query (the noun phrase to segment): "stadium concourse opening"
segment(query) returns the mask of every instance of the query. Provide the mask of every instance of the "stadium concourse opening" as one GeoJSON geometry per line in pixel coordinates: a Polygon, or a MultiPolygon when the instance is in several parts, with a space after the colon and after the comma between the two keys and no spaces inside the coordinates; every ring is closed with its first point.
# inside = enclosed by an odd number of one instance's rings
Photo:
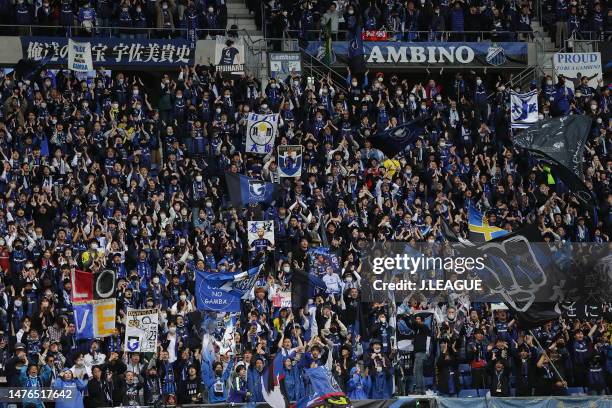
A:
{"type": "Polygon", "coordinates": [[[0,315],[0,404],[29,407],[86,408],[130,406],[186,406],[357,407],[560,406],[609,407],[612,388],[612,315],[610,310],[611,144],[608,5],[581,1],[553,5],[504,2],[477,6],[461,2],[251,1],[143,0],[20,0],[0,4],[0,315]],[[414,260],[407,268],[384,260],[414,260]]]}

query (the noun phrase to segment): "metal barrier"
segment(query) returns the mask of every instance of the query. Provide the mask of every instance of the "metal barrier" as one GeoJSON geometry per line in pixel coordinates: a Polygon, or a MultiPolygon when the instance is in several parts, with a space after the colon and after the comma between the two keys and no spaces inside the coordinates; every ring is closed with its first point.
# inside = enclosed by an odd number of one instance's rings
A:
{"type": "MultiPolygon", "coordinates": [[[[0,24],[0,31],[1,35],[32,36],[67,37],[97,37],[101,38],[116,37],[129,39],[132,38],[187,38],[188,29],[184,28],[180,28],[168,29],[131,27],[127,28],[112,26],[96,26],[92,28],[87,28],[79,26],[65,26],[31,25],[0,24]]],[[[199,39],[212,38],[219,34],[232,30],[229,29],[195,29],[199,39]]],[[[261,33],[256,30],[246,30],[238,28],[237,32],[244,33],[251,35],[257,35],[261,33]]]]}

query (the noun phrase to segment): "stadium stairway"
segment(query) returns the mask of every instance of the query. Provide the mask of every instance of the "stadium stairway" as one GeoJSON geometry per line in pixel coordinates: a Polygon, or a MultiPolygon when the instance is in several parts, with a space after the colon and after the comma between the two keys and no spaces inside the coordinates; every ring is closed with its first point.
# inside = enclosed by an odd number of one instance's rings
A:
{"type": "Polygon", "coordinates": [[[244,1],[245,0],[227,0],[227,28],[229,29],[232,25],[236,25],[239,30],[246,30],[253,37],[261,37],[262,35],[261,31],[257,30],[254,18],[254,14],[251,14],[244,1]]]}

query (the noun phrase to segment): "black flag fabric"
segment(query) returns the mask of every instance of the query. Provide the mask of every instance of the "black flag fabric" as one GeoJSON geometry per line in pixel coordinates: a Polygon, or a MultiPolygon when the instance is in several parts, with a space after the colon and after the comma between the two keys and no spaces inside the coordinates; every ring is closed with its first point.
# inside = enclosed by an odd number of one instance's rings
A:
{"type": "Polygon", "coordinates": [[[394,128],[379,132],[371,139],[373,147],[380,149],[388,158],[392,158],[404,150],[408,146],[416,141],[418,137],[424,133],[424,121],[427,117],[423,116],[402,124],[394,128]]]}
{"type": "Polygon", "coordinates": [[[483,243],[472,243],[462,239],[460,244],[457,237],[450,229],[444,229],[444,233],[459,255],[483,259],[484,268],[474,271],[475,277],[481,279],[485,289],[482,300],[505,303],[508,308],[513,311],[520,326],[524,328],[544,323],[560,315],[557,303],[563,301],[568,290],[567,286],[569,281],[563,271],[556,265],[547,245],[543,243],[539,229],[533,224],[528,224],[518,231],[483,243]]]}
{"type": "Polygon", "coordinates": [[[579,178],[583,179],[582,164],[582,160],[585,146],[588,135],[591,128],[592,120],[590,117],[581,115],[573,115],[569,116],[545,120],[532,125],[524,130],[513,135],[513,143],[517,146],[533,151],[541,153],[559,163],[569,169],[579,178]]]}
{"type": "Polygon", "coordinates": [[[525,148],[536,158],[549,166],[553,177],[563,182],[572,195],[593,214],[593,222],[597,225],[598,212],[596,198],[594,194],[583,181],[582,163],[584,150],[592,122],[591,118],[586,116],[572,115],[571,116],[551,119],[539,122],[513,136],[513,143],[517,146],[525,148]]]}

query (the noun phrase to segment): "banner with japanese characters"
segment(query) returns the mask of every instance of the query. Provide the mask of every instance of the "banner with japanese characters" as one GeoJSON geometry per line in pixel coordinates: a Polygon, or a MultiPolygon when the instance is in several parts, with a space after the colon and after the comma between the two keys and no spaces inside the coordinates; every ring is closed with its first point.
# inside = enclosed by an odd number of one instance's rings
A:
{"type": "Polygon", "coordinates": [[[244,42],[241,37],[235,38],[230,38],[222,36],[217,36],[216,40],[215,57],[216,70],[225,74],[238,75],[242,75],[244,71],[245,54],[244,47],[244,42]]]}
{"type": "Polygon", "coordinates": [[[125,340],[125,351],[130,352],[156,352],[158,330],[158,309],[148,309],[140,310],[127,308],[125,340]]]}
{"type": "Polygon", "coordinates": [[[68,68],[71,70],[81,72],[87,72],[93,70],[93,66],[91,48],[91,44],[88,42],[76,42],[69,38],[68,47],[68,68]]]}
{"type": "Polygon", "coordinates": [[[271,153],[273,148],[278,126],[279,114],[268,114],[270,115],[252,113],[248,116],[247,125],[246,153],[261,154],[265,155],[271,153]]]}
{"type": "MultiPolygon", "coordinates": [[[[90,38],[84,39],[74,38],[76,42],[82,41],[90,44],[91,58],[94,67],[115,67],[120,66],[141,67],[182,67],[194,63],[195,51],[186,39],[132,39],[128,40],[116,38],[90,38]]],[[[69,39],[58,37],[21,37],[23,58],[36,61],[44,60],[48,65],[68,65],[70,52],[69,39]]]]}
{"type": "Polygon", "coordinates": [[[248,233],[248,245],[251,250],[263,250],[272,249],[274,245],[274,221],[268,220],[263,221],[247,221],[248,233]]]}

